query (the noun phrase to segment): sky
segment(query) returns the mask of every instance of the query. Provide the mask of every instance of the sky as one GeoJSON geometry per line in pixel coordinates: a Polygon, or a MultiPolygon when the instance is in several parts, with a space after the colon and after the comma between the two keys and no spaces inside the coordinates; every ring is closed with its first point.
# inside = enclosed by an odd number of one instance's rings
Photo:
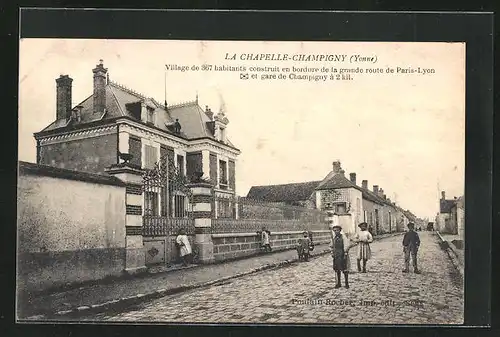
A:
{"type": "Polygon", "coordinates": [[[229,122],[227,136],[242,152],[237,161],[236,182],[237,195],[246,195],[251,186],[321,180],[332,170],[332,161],[339,160],[347,174],[356,172],[358,185],[366,178],[370,187],[378,184],[391,199],[420,217],[433,219],[438,211],[440,191],[446,191],[447,198],[463,195],[465,160],[465,45],[461,43],[371,42],[288,42],[133,40],[21,39],[20,46],[19,133],[19,160],[36,162],[36,143],[32,135],[52,123],[56,114],[56,78],[67,73],[73,80],[73,107],[92,94],[92,69],[102,60],[112,80],[163,103],[166,94],[169,104],[194,100],[197,94],[201,108],[207,105],[216,113],[223,104],[229,122]],[[250,73],[249,66],[265,66],[294,67],[361,68],[382,68],[383,74],[354,73],[351,81],[306,81],[286,79],[260,79],[240,80],[240,71],[188,71],[165,71],[165,64],[188,66],[208,64],[215,66],[245,66],[250,73]],[[376,63],[265,61],[226,60],[226,54],[231,55],[271,53],[278,54],[337,54],[376,57],[376,63]],[[385,74],[387,67],[435,69],[433,74],[385,74]]]}

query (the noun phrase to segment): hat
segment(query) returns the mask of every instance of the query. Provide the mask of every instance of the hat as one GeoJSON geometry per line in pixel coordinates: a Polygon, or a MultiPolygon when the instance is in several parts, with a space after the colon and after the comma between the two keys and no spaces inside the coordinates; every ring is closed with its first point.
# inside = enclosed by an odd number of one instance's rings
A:
{"type": "Polygon", "coordinates": [[[335,225],[330,227],[332,230],[336,228],[340,228],[338,229],[342,230],[342,227],[339,225],[335,225]]]}
{"type": "Polygon", "coordinates": [[[309,232],[307,231],[303,231],[302,235],[303,234],[309,234],[309,232]]]}
{"type": "Polygon", "coordinates": [[[360,227],[366,227],[369,225],[365,222],[363,222],[359,224],[358,227],[362,228],[360,227]]]}

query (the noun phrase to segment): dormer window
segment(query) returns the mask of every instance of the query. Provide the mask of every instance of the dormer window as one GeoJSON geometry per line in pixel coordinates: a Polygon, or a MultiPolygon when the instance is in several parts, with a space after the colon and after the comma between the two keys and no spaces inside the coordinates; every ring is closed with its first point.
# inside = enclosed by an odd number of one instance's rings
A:
{"type": "Polygon", "coordinates": [[[226,141],[226,132],[225,128],[220,128],[220,134],[219,132],[220,139],[219,139],[220,141],[225,143],[226,141]]]}
{"type": "Polygon", "coordinates": [[[154,113],[154,109],[150,107],[147,107],[146,122],[148,124],[154,125],[155,123],[154,119],[155,115],[154,113]]]}

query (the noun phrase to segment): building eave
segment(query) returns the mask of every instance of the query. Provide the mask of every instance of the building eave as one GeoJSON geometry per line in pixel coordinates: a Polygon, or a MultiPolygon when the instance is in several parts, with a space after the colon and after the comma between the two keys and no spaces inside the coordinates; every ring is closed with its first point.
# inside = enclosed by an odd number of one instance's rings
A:
{"type": "Polygon", "coordinates": [[[188,140],[194,143],[192,145],[200,144],[204,142],[198,142],[201,141],[206,141],[208,140],[211,144],[234,152],[239,155],[240,153],[241,155],[241,150],[237,148],[221,142],[209,137],[199,137],[197,138],[193,138],[188,140]]]}
{"type": "Polygon", "coordinates": [[[41,131],[33,134],[36,140],[49,136],[59,135],[63,135],[73,133],[73,132],[87,129],[110,125],[115,123],[116,118],[104,120],[99,120],[93,121],[88,123],[80,124],[70,127],[63,127],[51,130],[45,131],[41,131]]]}

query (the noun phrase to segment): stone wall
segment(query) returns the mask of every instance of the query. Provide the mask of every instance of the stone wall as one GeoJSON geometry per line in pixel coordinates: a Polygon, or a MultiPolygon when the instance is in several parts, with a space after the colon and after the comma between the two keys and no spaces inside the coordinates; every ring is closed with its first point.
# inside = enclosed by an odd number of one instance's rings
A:
{"type": "MultiPolygon", "coordinates": [[[[221,261],[228,260],[250,256],[260,253],[260,244],[261,240],[259,235],[255,233],[230,233],[212,234],[212,239],[214,247],[214,253],[215,261],[221,261]]],[[[273,251],[280,251],[290,249],[294,249],[300,237],[302,237],[302,231],[288,231],[284,232],[271,232],[270,243],[273,251]]],[[[316,245],[321,244],[329,243],[330,239],[330,233],[327,229],[320,231],[312,231],[313,235],[313,240],[316,245]]]]}
{"type": "Polygon", "coordinates": [[[120,275],[124,269],[125,253],[125,186],[116,178],[78,172],[21,162],[19,170],[17,203],[18,213],[18,239],[17,246],[18,286],[20,290],[36,291],[69,283],[102,279],[107,276],[120,275]]]}

